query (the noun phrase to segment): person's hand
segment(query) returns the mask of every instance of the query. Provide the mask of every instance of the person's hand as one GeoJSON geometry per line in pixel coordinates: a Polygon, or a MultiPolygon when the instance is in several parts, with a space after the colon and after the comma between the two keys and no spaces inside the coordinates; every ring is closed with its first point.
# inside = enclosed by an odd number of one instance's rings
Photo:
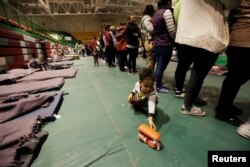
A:
{"type": "Polygon", "coordinates": [[[133,98],[133,94],[131,92],[128,97],[128,102],[132,102],[133,98]]]}
{"type": "Polygon", "coordinates": [[[150,127],[154,130],[156,130],[156,127],[154,123],[153,118],[152,116],[149,116],[148,119],[150,127]]]}

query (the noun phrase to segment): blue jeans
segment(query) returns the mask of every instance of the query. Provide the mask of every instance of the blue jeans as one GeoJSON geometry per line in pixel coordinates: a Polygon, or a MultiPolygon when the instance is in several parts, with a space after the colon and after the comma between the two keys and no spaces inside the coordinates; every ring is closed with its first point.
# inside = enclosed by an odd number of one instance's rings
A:
{"type": "Polygon", "coordinates": [[[163,74],[171,58],[172,54],[173,47],[171,46],[158,46],[160,47],[155,47],[154,50],[156,58],[156,67],[155,71],[156,83],[156,88],[161,88],[162,86],[162,82],[163,74]]]}

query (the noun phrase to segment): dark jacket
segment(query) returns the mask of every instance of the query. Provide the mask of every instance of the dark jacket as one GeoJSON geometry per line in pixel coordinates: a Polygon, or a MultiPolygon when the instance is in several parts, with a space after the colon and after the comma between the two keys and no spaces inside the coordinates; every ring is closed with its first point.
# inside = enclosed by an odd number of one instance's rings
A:
{"type": "Polygon", "coordinates": [[[139,47],[139,42],[138,38],[141,38],[141,34],[139,30],[139,27],[134,23],[128,23],[126,29],[126,39],[127,45],[133,45],[131,46],[139,47]]]}

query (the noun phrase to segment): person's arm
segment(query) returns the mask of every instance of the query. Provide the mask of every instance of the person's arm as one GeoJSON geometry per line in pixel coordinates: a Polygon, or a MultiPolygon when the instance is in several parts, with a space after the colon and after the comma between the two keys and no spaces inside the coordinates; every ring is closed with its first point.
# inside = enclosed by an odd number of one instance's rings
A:
{"type": "Polygon", "coordinates": [[[148,119],[150,127],[155,130],[156,128],[155,124],[154,123],[155,110],[156,106],[156,102],[157,96],[155,91],[152,91],[154,92],[150,93],[148,101],[148,119]]]}
{"type": "Polygon", "coordinates": [[[151,19],[152,18],[149,17],[145,18],[144,24],[147,31],[151,33],[153,32],[153,25],[151,21],[151,19]]]}
{"type": "Polygon", "coordinates": [[[152,129],[156,130],[156,125],[155,127],[154,121],[152,116],[150,116],[148,117],[149,125],[152,129]]]}
{"type": "Polygon", "coordinates": [[[137,92],[137,90],[139,86],[139,82],[137,82],[134,87],[130,94],[129,94],[128,98],[128,102],[132,102],[134,94],[138,93],[137,92]]]}
{"type": "Polygon", "coordinates": [[[135,33],[137,38],[141,38],[141,34],[140,30],[138,26],[134,26],[133,29],[134,34],[135,33]]]}
{"type": "Polygon", "coordinates": [[[117,43],[117,41],[115,36],[113,32],[111,30],[110,35],[111,35],[114,46],[116,49],[117,43]]]}
{"type": "Polygon", "coordinates": [[[118,32],[120,33],[116,33],[115,37],[116,39],[122,36],[122,32],[118,32]]]}
{"type": "Polygon", "coordinates": [[[167,9],[164,13],[163,16],[164,19],[168,30],[169,34],[173,40],[174,38],[175,40],[176,31],[176,27],[174,21],[173,16],[171,11],[167,9]]]}

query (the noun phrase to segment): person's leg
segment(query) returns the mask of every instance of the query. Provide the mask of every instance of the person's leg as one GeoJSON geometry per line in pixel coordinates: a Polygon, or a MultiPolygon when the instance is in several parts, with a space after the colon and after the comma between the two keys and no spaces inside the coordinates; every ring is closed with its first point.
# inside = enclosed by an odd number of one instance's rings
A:
{"type": "Polygon", "coordinates": [[[181,93],[183,92],[184,85],[186,74],[190,67],[192,63],[194,58],[194,53],[193,55],[192,50],[190,50],[188,46],[184,45],[177,45],[178,55],[178,64],[175,73],[176,91],[177,93],[177,91],[181,93]]]}
{"type": "Polygon", "coordinates": [[[202,86],[204,80],[211,68],[214,64],[217,58],[218,58],[218,54],[215,54],[206,50],[198,48],[190,47],[193,51],[192,51],[195,57],[194,59],[192,71],[191,69],[191,75],[186,88],[186,93],[184,102],[185,106],[185,107],[188,111],[192,108],[194,100],[196,99],[199,93],[202,86]]]}
{"type": "Polygon", "coordinates": [[[122,51],[118,51],[118,49],[116,53],[117,57],[117,61],[120,71],[123,71],[122,64],[121,66],[122,62],[122,51]]]}
{"type": "Polygon", "coordinates": [[[102,51],[102,58],[103,62],[106,62],[106,48],[103,48],[102,51]]]}
{"type": "Polygon", "coordinates": [[[111,46],[107,46],[106,49],[107,53],[106,51],[107,62],[109,67],[112,67],[112,61],[113,51],[111,46]]]}
{"type": "Polygon", "coordinates": [[[123,50],[125,51],[121,51],[121,67],[125,72],[125,68],[127,60],[127,54],[128,54],[127,50],[123,50]]]}
{"type": "Polygon", "coordinates": [[[134,49],[132,49],[132,67],[133,73],[136,73],[137,72],[136,65],[136,59],[138,55],[138,48],[134,49]]]}
{"type": "Polygon", "coordinates": [[[125,71],[124,64],[124,51],[117,51],[118,63],[120,71],[125,71]]]}
{"type": "Polygon", "coordinates": [[[96,55],[96,62],[97,66],[99,66],[99,62],[98,57],[100,56],[96,55]]]}
{"type": "Polygon", "coordinates": [[[112,60],[112,64],[115,65],[116,65],[116,58],[117,54],[116,51],[117,53],[116,48],[113,48],[112,60]]]}
{"type": "Polygon", "coordinates": [[[126,50],[126,54],[127,53],[125,57],[125,67],[128,68],[128,53],[129,55],[128,50],[126,50]]]}
{"type": "Polygon", "coordinates": [[[133,50],[131,48],[127,48],[128,50],[128,60],[127,64],[129,71],[129,73],[132,73],[132,60],[133,52],[132,54],[133,50]]]}
{"type": "Polygon", "coordinates": [[[236,109],[233,105],[233,103],[241,86],[242,85],[248,81],[250,77],[250,69],[249,64],[250,58],[247,54],[248,53],[249,54],[250,53],[250,49],[249,48],[245,48],[233,47],[229,46],[227,51],[228,63],[228,73],[222,85],[221,93],[220,96],[218,104],[216,108],[216,117],[219,119],[223,119],[236,118],[236,109]],[[246,54],[241,54],[245,52],[246,54]]]}
{"type": "Polygon", "coordinates": [[[161,89],[163,84],[162,83],[163,74],[170,60],[172,51],[172,47],[157,47],[156,49],[155,47],[155,52],[157,59],[157,63],[155,72],[156,82],[156,87],[159,91],[161,89]]]}

